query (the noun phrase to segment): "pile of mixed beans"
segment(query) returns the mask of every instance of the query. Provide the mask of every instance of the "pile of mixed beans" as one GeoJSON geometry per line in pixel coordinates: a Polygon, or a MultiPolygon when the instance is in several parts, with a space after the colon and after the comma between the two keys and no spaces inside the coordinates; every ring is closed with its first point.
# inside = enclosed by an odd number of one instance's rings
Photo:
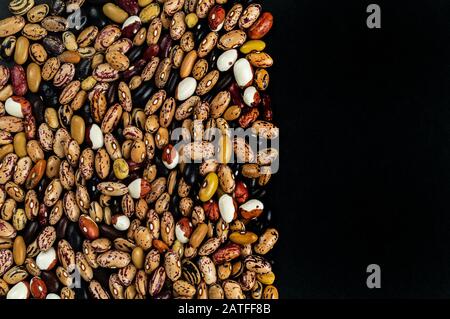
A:
{"type": "Polygon", "coordinates": [[[279,238],[278,230],[270,227],[271,213],[264,205],[266,187],[273,173],[271,166],[279,157],[274,146],[256,150],[245,138],[232,135],[235,129],[247,130],[264,143],[279,139],[278,129],[272,122],[271,100],[267,93],[272,56],[265,52],[264,38],[272,28],[273,16],[253,0],[54,0],[50,3],[31,0],[13,0],[8,4],[11,15],[0,22],[0,298],[17,299],[170,299],[246,299],[278,299],[278,292],[269,254],[279,238]]]}

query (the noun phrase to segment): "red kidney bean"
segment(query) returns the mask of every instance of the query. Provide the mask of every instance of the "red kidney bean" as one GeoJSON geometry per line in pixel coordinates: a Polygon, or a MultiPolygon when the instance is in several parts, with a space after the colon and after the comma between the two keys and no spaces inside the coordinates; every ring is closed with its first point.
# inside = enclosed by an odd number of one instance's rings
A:
{"type": "Polygon", "coordinates": [[[266,12],[261,15],[261,16],[253,25],[248,31],[248,35],[250,39],[257,40],[262,38],[269,32],[272,27],[273,23],[273,17],[271,13],[267,12],[266,12]]]}
{"type": "Polygon", "coordinates": [[[137,15],[139,11],[139,6],[137,0],[117,0],[117,5],[131,15],[137,15]]]}
{"type": "Polygon", "coordinates": [[[211,221],[215,222],[219,219],[220,215],[219,207],[217,202],[213,200],[209,200],[211,201],[206,202],[203,204],[203,208],[205,212],[205,214],[211,221]]]}
{"type": "Polygon", "coordinates": [[[140,73],[143,69],[147,63],[148,62],[144,59],[139,59],[141,60],[138,60],[131,66],[127,70],[122,73],[122,77],[126,80],[128,80],[132,78],[134,76],[140,73]]]}
{"type": "Polygon", "coordinates": [[[208,19],[208,23],[211,30],[214,31],[219,31],[222,27],[225,19],[226,13],[225,9],[221,6],[217,5],[211,9],[209,13],[208,19]]]}
{"type": "Polygon", "coordinates": [[[166,34],[161,40],[160,47],[160,56],[161,58],[165,58],[169,57],[172,46],[173,41],[170,36],[170,34],[166,34]]]}
{"type": "Polygon", "coordinates": [[[239,204],[243,204],[248,200],[249,196],[249,192],[247,187],[244,182],[240,181],[236,181],[236,183],[234,193],[234,197],[235,201],[239,204]]]}
{"type": "Polygon", "coordinates": [[[265,94],[261,94],[262,101],[261,106],[262,115],[265,121],[267,121],[271,122],[273,119],[273,113],[271,105],[271,99],[269,95],[265,94]]]}
{"type": "Polygon", "coordinates": [[[130,160],[127,161],[127,162],[129,169],[130,172],[134,172],[138,171],[142,168],[144,163],[137,163],[130,160]]]}
{"type": "Polygon", "coordinates": [[[151,45],[144,51],[143,58],[144,59],[148,61],[150,61],[152,57],[158,56],[160,49],[160,47],[156,44],[152,44],[154,45],[151,45]]]}
{"type": "Polygon", "coordinates": [[[234,82],[230,85],[229,90],[229,91],[231,95],[232,101],[234,105],[238,105],[241,109],[245,108],[245,105],[242,98],[239,86],[238,87],[237,83],[234,82]]]}
{"type": "Polygon", "coordinates": [[[47,208],[44,203],[40,204],[38,214],[38,219],[39,225],[43,227],[48,225],[48,213],[47,208]]]}
{"type": "Polygon", "coordinates": [[[11,79],[13,87],[13,91],[15,95],[22,96],[26,94],[28,90],[25,71],[21,65],[19,65],[15,64],[11,69],[10,74],[11,72],[11,79]]]}
{"type": "Polygon", "coordinates": [[[105,224],[101,224],[99,227],[101,237],[105,237],[113,241],[115,239],[123,236],[121,232],[117,230],[113,227],[105,224]]]}
{"type": "MultiPolygon", "coordinates": [[[[141,21],[140,20],[136,20],[136,21],[129,24],[125,26],[125,24],[124,25],[122,29],[122,36],[126,38],[132,39],[137,32],[138,32],[142,25],[141,21]]],[[[125,23],[127,23],[128,19],[127,21],[125,23]]]]}

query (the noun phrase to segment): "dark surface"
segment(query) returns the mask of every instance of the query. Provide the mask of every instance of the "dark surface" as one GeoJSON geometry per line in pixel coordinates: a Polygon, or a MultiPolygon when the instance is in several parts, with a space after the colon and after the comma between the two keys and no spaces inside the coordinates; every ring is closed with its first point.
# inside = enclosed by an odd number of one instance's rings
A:
{"type": "Polygon", "coordinates": [[[449,46],[448,42],[450,5],[443,1],[375,1],[382,7],[382,30],[369,30],[366,26],[366,7],[370,1],[267,1],[278,18],[271,45],[277,62],[272,79],[276,113],[281,129],[281,167],[273,197],[278,206],[275,215],[281,226],[281,243],[275,259],[278,263],[278,282],[284,297],[329,298],[412,297],[416,298],[449,297],[449,241],[450,237],[449,166],[449,46]],[[374,262],[382,267],[382,289],[372,291],[366,287],[366,267],[374,262]]]}
{"type": "MultiPolygon", "coordinates": [[[[367,1],[280,0],[265,0],[263,6],[273,12],[276,23],[269,41],[269,50],[277,62],[271,70],[271,91],[276,120],[281,128],[281,170],[274,178],[268,205],[274,206],[274,221],[280,228],[281,238],[273,257],[281,298],[450,297],[450,197],[450,138],[449,55],[450,5],[445,1],[376,1],[382,8],[382,30],[370,30],[365,26],[367,1]],[[374,262],[382,267],[382,289],[370,290],[366,287],[366,266],[374,262]]],[[[6,15],[5,2],[1,3],[1,16],[6,15]]]]}

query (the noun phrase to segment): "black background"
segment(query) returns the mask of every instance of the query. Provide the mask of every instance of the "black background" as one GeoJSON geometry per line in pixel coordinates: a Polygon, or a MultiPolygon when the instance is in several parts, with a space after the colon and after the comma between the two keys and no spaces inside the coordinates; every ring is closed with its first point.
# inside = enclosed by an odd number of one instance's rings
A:
{"type": "MultiPolygon", "coordinates": [[[[281,171],[274,177],[269,205],[274,206],[274,223],[280,227],[281,238],[274,255],[277,283],[282,298],[423,298],[450,297],[450,181],[450,135],[449,56],[450,4],[446,1],[374,1],[382,8],[382,30],[369,30],[366,25],[368,1],[306,0],[261,0],[266,9],[272,11],[275,17],[275,26],[268,41],[269,50],[277,62],[271,70],[271,92],[277,121],[281,129],[281,171]],[[366,266],[373,263],[382,267],[382,288],[371,290],[366,287],[366,266]]],[[[1,17],[7,15],[6,1],[1,1],[1,17]]]]}
{"type": "Polygon", "coordinates": [[[368,1],[265,1],[273,10],[277,20],[270,45],[278,62],[272,71],[272,87],[276,108],[276,116],[281,128],[281,171],[277,176],[273,199],[277,205],[276,218],[282,229],[277,259],[277,273],[283,296],[302,298],[438,298],[450,296],[449,263],[450,222],[449,181],[449,77],[449,17],[450,5],[445,1],[374,1],[382,7],[382,30],[369,30],[366,25],[368,1]],[[366,285],[366,266],[373,263],[380,264],[382,271],[382,289],[369,290],[366,285]]]}
{"type": "Polygon", "coordinates": [[[382,30],[369,30],[366,25],[368,1],[268,1],[278,18],[271,45],[278,62],[273,71],[277,118],[282,129],[281,167],[274,199],[278,204],[277,217],[283,229],[278,259],[278,279],[286,297],[319,298],[427,298],[449,297],[449,241],[450,237],[449,166],[449,40],[449,3],[444,1],[375,1],[382,9],[382,30]],[[382,289],[372,291],[366,287],[366,266],[373,263],[382,267],[382,289]]]}

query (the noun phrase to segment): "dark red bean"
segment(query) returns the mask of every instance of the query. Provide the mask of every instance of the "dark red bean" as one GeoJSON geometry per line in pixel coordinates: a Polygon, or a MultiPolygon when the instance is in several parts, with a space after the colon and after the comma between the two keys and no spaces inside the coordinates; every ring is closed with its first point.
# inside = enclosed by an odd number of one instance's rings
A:
{"type": "Polygon", "coordinates": [[[169,34],[167,34],[161,39],[160,48],[160,56],[161,58],[165,58],[169,57],[172,47],[173,41],[169,34]]]}
{"type": "Polygon", "coordinates": [[[39,225],[43,227],[48,225],[48,208],[43,203],[39,205],[38,218],[39,225]]]}
{"type": "Polygon", "coordinates": [[[143,164],[145,163],[137,163],[130,160],[127,161],[127,162],[129,169],[130,172],[134,172],[138,171],[143,168],[143,164]]]}
{"type": "Polygon", "coordinates": [[[130,24],[126,26],[122,29],[122,36],[126,38],[132,39],[137,32],[138,32],[142,25],[143,24],[139,21],[135,21],[135,22],[130,24]]]}
{"type": "Polygon", "coordinates": [[[131,15],[137,15],[139,11],[139,6],[137,0],[117,0],[117,5],[131,15]]]}
{"type": "Polygon", "coordinates": [[[261,94],[262,101],[261,105],[262,109],[262,115],[265,121],[267,121],[271,122],[273,119],[273,113],[271,105],[271,99],[269,95],[265,94],[261,94]]]}
{"type": "Polygon", "coordinates": [[[156,44],[152,44],[154,45],[151,45],[144,51],[143,58],[148,61],[150,61],[152,57],[158,56],[160,49],[160,47],[156,44]]]}
{"type": "Polygon", "coordinates": [[[15,64],[11,69],[10,71],[11,75],[11,80],[13,88],[13,91],[15,95],[22,96],[26,94],[28,90],[25,71],[23,67],[20,65],[15,64]]]}
{"type": "Polygon", "coordinates": [[[234,104],[234,105],[238,105],[241,109],[245,108],[245,105],[242,98],[239,86],[238,87],[237,83],[234,82],[230,85],[229,90],[232,100],[234,104]]]}
{"type": "Polygon", "coordinates": [[[122,77],[126,80],[128,80],[132,78],[134,76],[140,73],[143,69],[147,63],[148,62],[144,59],[141,59],[137,61],[125,71],[122,73],[122,77]]]}
{"type": "Polygon", "coordinates": [[[56,227],[57,238],[58,240],[63,239],[65,238],[66,234],[67,227],[69,223],[69,221],[67,217],[63,216],[58,223],[56,227]]]}
{"type": "Polygon", "coordinates": [[[101,224],[99,227],[101,237],[105,237],[111,240],[112,241],[114,241],[116,238],[123,237],[123,233],[117,230],[113,227],[105,224],[101,224]]]}

